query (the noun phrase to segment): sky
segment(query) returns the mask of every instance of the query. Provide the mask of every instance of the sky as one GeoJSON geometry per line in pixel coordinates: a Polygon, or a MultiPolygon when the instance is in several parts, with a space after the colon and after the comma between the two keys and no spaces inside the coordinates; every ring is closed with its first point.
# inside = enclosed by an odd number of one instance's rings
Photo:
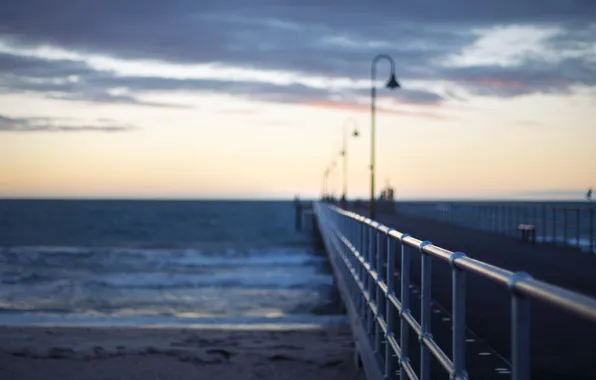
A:
{"type": "Polygon", "coordinates": [[[376,147],[377,191],[390,184],[399,198],[518,197],[579,198],[596,183],[596,1],[590,0],[506,0],[483,2],[472,0],[374,0],[370,1],[274,0],[193,1],[189,0],[7,0],[0,5],[0,197],[213,198],[279,198],[319,196],[322,192],[325,170],[330,167],[327,189],[338,196],[343,179],[341,151],[345,133],[357,128],[360,136],[347,138],[348,196],[364,198],[369,195],[371,143],[370,86],[377,86],[376,147]],[[387,60],[378,60],[376,81],[371,81],[371,63],[377,54],[388,54],[395,60],[395,73],[402,88],[392,91],[384,87],[391,71],[387,60]]]}

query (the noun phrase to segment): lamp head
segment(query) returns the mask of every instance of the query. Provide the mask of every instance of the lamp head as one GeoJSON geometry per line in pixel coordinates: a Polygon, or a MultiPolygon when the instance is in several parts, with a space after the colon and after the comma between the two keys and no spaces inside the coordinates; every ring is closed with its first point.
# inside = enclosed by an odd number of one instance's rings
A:
{"type": "Polygon", "coordinates": [[[386,85],[386,87],[392,90],[396,89],[401,87],[397,80],[395,76],[396,75],[392,73],[386,85]]]}

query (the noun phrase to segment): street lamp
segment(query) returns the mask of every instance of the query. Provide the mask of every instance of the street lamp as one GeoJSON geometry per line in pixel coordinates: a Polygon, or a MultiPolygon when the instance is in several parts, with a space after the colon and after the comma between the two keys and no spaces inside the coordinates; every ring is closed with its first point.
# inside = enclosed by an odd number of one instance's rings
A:
{"type": "Polygon", "coordinates": [[[375,113],[376,89],[375,85],[376,77],[376,65],[380,60],[385,59],[389,62],[391,71],[389,79],[386,84],[387,89],[393,90],[400,87],[395,75],[395,64],[392,58],[386,54],[379,54],[373,59],[371,67],[371,163],[370,167],[371,171],[371,191],[369,209],[370,218],[375,219],[375,113]]]}
{"type": "Polygon", "coordinates": [[[327,179],[329,170],[327,168],[324,172],[323,179],[323,185],[322,198],[324,202],[327,198],[327,179]]]}
{"type": "Polygon", "coordinates": [[[347,150],[348,130],[347,128],[349,124],[352,124],[354,129],[351,136],[357,137],[358,135],[357,125],[354,119],[348,119],[344,122],[343,129],[343,146],[342,150],[340,154],[343,158],[343,184],[342,207],[345,209],[347,205],[347,150]]]}
{"type": "Polygon", "coordinates": [[[329,184],[329,174],[330,176],[332,170],[336,165],[335,159],[326,169],[324,172],[323,181],[323,200],[331,200],[331,187],[329,184]]]}
{"type": "MultiPolygon", "coordinates": [[[[329,174],[331,174],[336,167],[337,165],[335,158],[328,167],[329,174]]],[[[330,198],[333,199],[334,199],[335,195],[335,191],[333,191],[337,188],[333,185],[331,185],[329,186],[330,198]]],[[[332,177],[332,183],[333,181],[334,183],[333,178],[335,178],[336,177],[332,177]]]]}

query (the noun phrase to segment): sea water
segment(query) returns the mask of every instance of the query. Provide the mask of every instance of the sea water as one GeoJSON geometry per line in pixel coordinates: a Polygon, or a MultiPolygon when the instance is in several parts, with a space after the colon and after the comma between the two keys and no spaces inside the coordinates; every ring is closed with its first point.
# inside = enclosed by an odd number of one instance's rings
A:
{"type": "Polygon", "coordinates": [[[292,202],[240,201],[107,201],[85,200],[1,200],[0,205],[0,324],[79,325],[239,325],[297,326],[333,323],[345,320],[338,310],[338,299],[325,255],[315,248],[309,234],[294,231],[294,207],[292,202]]]}

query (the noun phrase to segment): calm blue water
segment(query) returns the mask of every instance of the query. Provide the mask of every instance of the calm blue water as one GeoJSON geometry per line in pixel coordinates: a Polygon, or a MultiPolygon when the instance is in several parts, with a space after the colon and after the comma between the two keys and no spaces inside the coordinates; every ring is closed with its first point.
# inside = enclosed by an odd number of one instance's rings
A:
{"type": "Polygon", "coordinates": [[[0,324],[95,324],[142,325],[267,324],[301,324],[324,323],[344,320],[337,312],[337,296],[324,257],[314,249],[309,236],[294,231],[294,211],[292,202],[124,201],[72,201],[0,200],[0,324]]]}

